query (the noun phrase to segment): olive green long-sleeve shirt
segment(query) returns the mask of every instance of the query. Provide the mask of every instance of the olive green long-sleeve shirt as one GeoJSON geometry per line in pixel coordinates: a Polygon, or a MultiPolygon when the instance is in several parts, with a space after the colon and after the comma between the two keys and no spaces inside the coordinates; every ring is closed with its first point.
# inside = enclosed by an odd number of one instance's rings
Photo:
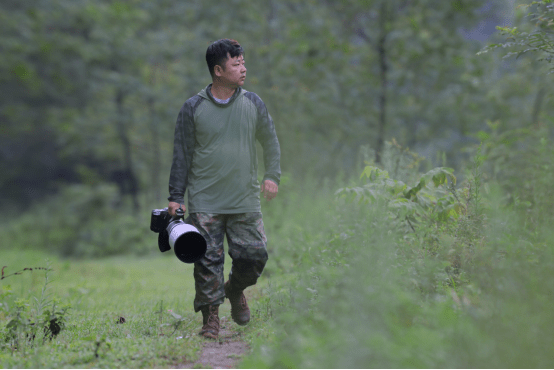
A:
{"type": "Polygon", "coordinates": [[[260,185],[257,178],[258,164],[255,140],[259,141],[263,150],[264,163],[266,171],[263,180],[268,179],[280,184],[280,147],[273,122],[263,101],[254,93],[238,88],[227,104],[219,104],[211,95],[211,83],[199,93],[185,102],[178,116],[175,131],[173,159],[169,183],[169,201],[184,203],[184,193],[188,188],[188,212],[193,213],[197,212],[216,213],[240,213],[260,211],[260,185]]]}

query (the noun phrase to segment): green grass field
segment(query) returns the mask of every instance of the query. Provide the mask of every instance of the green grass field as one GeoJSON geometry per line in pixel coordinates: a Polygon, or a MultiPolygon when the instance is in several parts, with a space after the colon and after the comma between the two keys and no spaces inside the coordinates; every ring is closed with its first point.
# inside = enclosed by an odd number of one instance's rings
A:
{"type": "MultiPolygon", "coordinates": [[[[156,255],[149,257],[116,257],[91,261],[62,260],[43,253],[28,251],[19,252],[3,250],[0,254],[0,260],[7,274],[28,267],[46,266],[46,259],[50,260],[53,271],[49,273],[48,291],[62,304],[67,303],[72,306],[67,315],[66,327],[58,336],[42,345],[27,343],[14,350],[3,348],[0,352],[0,365],[4,368],[81,368],[136,368],[167,367],[195,360],[204,341],[197,334],[202,324],[201,314],[195,314],[192,307],[194,296],[193,266],[181,262],[173,255],[156,255]],[[175,318],[170,312],[179,315],[181,319],[175,318]],[[118,323],[121,317],[125,319],[125,323],[118,323]]],[[[16,298],[33,308],[35,303],[34,297],[40,297],[45,281],[45,271],[26,271],[21,275],[7,277],[1,283],[1,289],[13,292],[2,301],[3,305],[13,305],[16,298]]],[[[254,318],[251,325],[243,328],[230,321],[226,324],[229,330],[238,332],[241,339],[248,341],[253,331],[258,335],[268,329],[266,323],[254,318]]],[[[252,289],[247,293],[253,302],[265,284],[262,279],[256,289],[252,289]]],[[[228,302],[221,306],[220,316],[230,316],[228,302]]],[[[251,305],[253,311],[260,311],[254,301],[251,305]]]]}
{"type": "MultiPolygon", "coordinates": [[[[131,232],[140,235],[139,251],[134,255],[129,244],[123,247],[128,255],[100,258],[59,258],[61,242],[70,246],[75,234],[66,222],[57,223],[44,216],[32,219],[24,216],[10,228],[0,230],[4,238],[11,241],[11,248],[0,250],[0,266],[6,266],[6,275],[27,267],[45,267],[50,262],[52,270],[49,274],[48,292],[58,305],[69,304],[65,329],[51,341],[20,342],[19,348],[7,339],[0,350],[0,366],[10,368],[52,368],[73,367],[114,368],[167,367],[196,360],[205,341],[197,335],[202,325],[202,316],[193,312],[194,286],[193,265],[181,263],[171,251],[162,254],[158,252],[155,235],[147,229],[149,219],[140,216],[132,223],[117,213],[110,219],[95,218],[92,223],[84,223],[83,230],[106,236],[102,244],[110,243],[110,238],[120,230],[132,228],[131,232]],[[42,242],[48,243],[42,252],[27,247],[42,242]],[[48,231],[48,236],[43,238],[37,229],[48,231]],[[125,324],[117,324],[121,316],[125,319],[125,324]]],[[[328,204],[317,202],[311,197],[303,197],[299,191],[291,192],[281,188],[280,199],[264,205],[264,219],[269,240],[270,259],[257,285],[246,290],[252,315],[250,325],[241,328],[228,319],[227,329],[238,334],[233,340],[243,340],[253,347],[259,342],[269,343],[274,339],[273,312],[276,303],[271,299],[281,291],[291,289],[296,275],[290,273],[297,264],[311,260],[308,251],[311,244],[321,240],[320,229],[330,208],[328,204]],[[299,219],[311,220],[305,224],[299,223],[299,219]]],[[[17,303],[21,306],[29,319],[36,316],[36,307],[45,283],[45,271],[35,270],[0,280],[0,334],[7,335],[6,324],[15,317],[17,303]]],[[[228,301],[220,307],[220,318],[230,317],[230,307],[228,301]]],[[[97,251],[85,251],[84,246],[96,247],[93,243],[80,246],[79,255],[97,255],[97,251]]],[[[230,271],[230,257],[226,254],[225,275],[230,271]]],[[[117,246],[122,241],[114,239],[110,248],[117,246]]],[[[107,215],[111,212],[107,210],[100,213],[107,215]]],[[[56,220],[67,219],[60,215],[56,220]]],[[[69,211],[62,207],[60,213],[69,211]]],[[[131,244],[138,239],[134,235],[131,244]]]]}

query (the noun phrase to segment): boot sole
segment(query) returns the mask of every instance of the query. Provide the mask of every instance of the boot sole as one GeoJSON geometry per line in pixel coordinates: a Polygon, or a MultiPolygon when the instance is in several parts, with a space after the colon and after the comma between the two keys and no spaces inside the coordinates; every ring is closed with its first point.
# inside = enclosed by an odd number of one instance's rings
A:
{"type": "Polygon", "coordinates": [[[218,335],[212,333],[208,331],[204,332],[200,332],[199,335],[205,337],[203,338],[212,339],[218,339],[218,335]]]}
{"type": "Polygon", "coordinates": [[[248,324],[250,320],[246,321],[245,322],[236,320],[233,317],[233,320],[237,325],[242,326],[246,326],[248,324]]]}

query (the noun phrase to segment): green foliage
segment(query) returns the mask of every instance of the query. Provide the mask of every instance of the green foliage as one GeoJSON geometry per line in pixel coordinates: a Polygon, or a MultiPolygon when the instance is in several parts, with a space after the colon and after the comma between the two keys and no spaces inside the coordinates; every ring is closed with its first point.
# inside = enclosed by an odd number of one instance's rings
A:
{"type": "MultiPolygon", "coordinates": [[[[547,306],[552,304],[552,279],[547,272],[554,260],[554,250],[543,241],[535,242],[525,231],[516,209],[502,207],[498,186],[485,180],[487,165],[485,142],[477,152],[461,189],[446,189],[442,175],[435,179],[439,187],[435,188],[433,176],[442,173],[437,169],[426,174],[426,184],[414,194],[439,190],[453,195],[460,207],[456,217],[441,220],[435,216],[432,223],[419,222],[415,232],[407,228],[399,228],[391,216],[391,203],[418,185],[397,190],[398,182],[389,178],[383,169],[367,167],[362,176],[368,184],[379,183],[376,198],[360,193],[368,202],[337,203],[336,217],[320,227],[325,235],[329,229],[337,236],[322,244],[310,244],[311,262],[298,271],[290,293],[283,289],[273,293],[273,302],[284,298],[284,304],[272,304],[277,328],[274,343],[260,343],[242,365],[246,367],[310,368],[321,367],[331,368],[470,367],[534,367],[549,366],[552,323],[547,306]],[[335,265],[324,263],[323,255],[336,252],[341,256],[335,265]]],[[[280,255],[285,256],[298,246],[280,249],[280,255]]]]}
{"type": "MultiPolygon", "coordinates": [[[[267,367],[551,367],[553,283],[552,216],[552,108],[543,68],[552,63],[552,1],[533,1],[527,17],[517,12],[512,24],[498,29],[510,39],[496,42],[474,57],[482,44],[463,38],[464,31],[506,10],[508,2],[494,0],[488,12],[481,1],[398,0],[321,2],[282,1],[184,2],[129,2],[49,0],[38,3],[6,1],[0,5],[0,88],[5,98],[0,104],[0,205],[3,209],[0,237],[9,246],[0,251],[3,266],[33,260],[42,250],[64,256],[83,257],[158,253],[155,235],[148,230],[150,204],[160,208],[166,200],[161,191],[169,170],[175,118],[182,103],[211,81],[202,56],[208,43],[222,37],[234,37],[245,46],[249,73],[246,88],[261,95],[274,119],[282,146],[284,177],[277,200],[262,204],[271,257],[251,304],[253,325],[237,329],[256,351],[243,366],[267,367]],[[141,212],[128,209],[129,189],[117,188],[113,174],[128,169],[136,175],[141,212]],[[373,164],[381,114],[386,114],[383,138],[397,137],[384,145],[380,166],[373,164]],[[502,63],[490,49],[507,48],[520,58],[518,63],[502,63]],[[360,178],[346,184],[340,178],[357,176],[363,150],[366,162],[360,178]],[[435,159],[433,164],[424,163],[414,150],[435,159]],[[545,63],[533,63],[528,56],[538,54],[545,63]],[[10,202],[17,212],[4,212],[10,202]]],[[[0,352],[0,367],[125,367],[169,367],[194,358],[202,344],[195,335],[201,320],[187,310],[195,292],[188,268],[165,256],[57,261],[60,277],[52,294],[38,288],[30,272],[3,275],[0,297],[0,321],[5,345],[0,352]],[[50,342],[49,317],[64,317],[65,329],[50,342]],[[51,297],[66,297],[73,306],[70,317],[51,297]]]]}
{"type": "MultiPolygon", "coordinates": [[[[374,166],[366,166],[360,177],[361,180],[365,179],[366,183],[359,187],[348,187],[337,190],[336,195],[349,201],[354,201],[360,204],[384,204],[388,210],[389,219],[400,220],[398,224],[401,229],[405,229],[409,227],[416,232],[414,227],[422,223],[426,225],[433,219],[437,222],[445,222],[451,219],[456,219],[462,211],[462,207],[455,195],[451,193],[448,187],[449,179],[452,186],[457,182],[452,169],[439,167],[419,176],[413,184],[407,184],[402,181],[390,178],[389,172],[374,166]]],[[[398,163],[402,162],[401,158],[409,157],[416,158],[413,153],[404,151],[398,154],[394,172],[398,172],[398,163]]],[[[416,168],[417,161],[413,163],[408,163],[403,167],[416,168]]]]}
{"type": "MultiPolygon", "coordinates": [[[[375,149],[380,138],[389,141],[393,133],[399,143],[433,159],[437,151],[444,153],[448,166],[457,167],[467,160],[461,149],[468,144],[469,134],[478,131],[486,118],[501,119],[514,126],[524,118],[529,92],[537,83],[529,68],[503,71],[492,55],[474,57],[481,45],[465,38],[460,29],[470,29],[505,10],[505,2],[493,1],[490,10],[482,10],[482,0],[439,2],[434,0],[310,2],[287,1],[185,2],[165,0],[153,7],[150,1],[134,1],[123,4],[100,0],[83,4],[70,0],[49,0],[38,3],[9,2],[0,4],[2,39],[1,88],[6,98],[0,105],[2,123],[0,167],[0,206],[5,207],[42,200],[45,195],[58,192],[69,183],[92,185],[116,182],[116,174],[124,170],[133,175],[119,195],[122,199],[129,194],[129,185],[134,185],[143,193],[135,196],[134,203],[165,202],[164,191],[171,160],[174,124],[180,105],[211,81],[203,57],[207,44],[221,37],[235,37],[246,47],[248,70],[247,89],[259,93],[274,118],[282,147],[283,167],[300,179],[309,171],[320,179],[346,173],[352,177],[360,168],[357,159],[360,147],[369,142],[375,149]],[[387,76],[386,91],[382,93],[381,55],[385,61],[387,76]],[[386,114],[386,126],[382,135],[378,130],[381,111],[386,114]],[[379,107],[381,98],[386,98],[384,110],[379,107]],[[384,52],[377,46],[383,37],[384,52]],[[508,74],[511,81],[500,82],[508,74]]],[[[392,171],[391,177],[405,181],[392,171]]]]}
{"type": "MultiPolygon", "coordinates": [[[[335,194],[341,199],[353,201],[362,207],[382,207],[384,217],[388,220],[389,226],[402,235],[402,242],[397,252],[406,261],[418,261],[429,257],[439,263],[439,269],[428,276],[422,276],[417,265],[413,266],[415,273],[412,278],[415,285],[423,295],[433,294],[445,286],[452,287],[467,281],[467,273],[472,269],[475,250],[483,246],[483,207],[480,195],[482,158],[479,151],[475,158],[472,172],[461,189],[456,189],[456,179],[452,169],[439,167],[413,177],[413,183],[409,184],[390,178],[387,171],[373,166],[367,166],[362,173],[360,179],[366,179],[366,183],[360,187],[350,187],[339,189],[335,194]]],[[[422,159],[407,149],[403,150],[396,144],[387,146],[396,160],[388,163],[394,165],[395,172],[412,171],[422,159]],[[405,163],[400,168],[397,163],[405,163]]],[[[361,227],[354,227],[349,233],[361,232],[361,227]]]]}
{"type": "MultiPolygon", "coordinates": [[[[63,259],[37,251],[18,251],[1,249],[0,260],[17,271],[27,264],[36,265],[46,257],[51,256],[55,279],[47,286],[52,297],[60,298],[71,304],[71,309],[65,317],[65,328],[51,341],[39,342],[39,331],[34,345],[25,347],[25,351],[0,347],[0,368],[165,368],[188,365],[198,358],[205,341],[197,334],[202,325],[201,315],[193,312],[194,282],[192,275],[193,265],[184,264],[174,257],[168,258],[161,254],[140,258],[131,256],[108,258],[92,261],[63,259]]],[[[36,305],[33,297],[40,298],[43,284],[34,271],[30,273],[26,271],[24,275],[7,278],[0,283],[0,303],[12,302],[19,299],[28,313],[34,314],[36,305]]],[[[234,339],[261,338],[256,334],[271,330],[267,324],[254,317],[248,327],[240,328],[230,320],[230,307],[228,303],[220,307],[221,318],[226,317],[225,325],[230,331],[239,333],[234,339]]],[[[0,306],[0,328],[4,329],[9,319],[0,306]]],[[[250,306],[254,311],[258,306],[253,298],[250,306]]],[[[261,281],[257,287],[263,289],[265,282],[261,281]]],[[[226,262],[225,269],[229,270],[231,264],[226,262]]],[[[256,296],[255,290],[247,292],[256,296]]]]}
{"type": "MultiPolygon", "coordinates": [[[[506,204],[502,187],[509,182],[501,176],[507,165],[492,180],[490,149],[496,134],[489,134],[491,141],[485,140],[458,189],[447,188],[440,170],[426,171],[426,182],[409,201],[416,204],[418,195],[440,191],[456,195],[461,206],[458,216],[441,220],[432,216],[414,224],[417,235],[389,204],[405,192],[382,191],[382,200],[359,204],[334,197],[331,185],[314,180],[303,184],[291,175],[275,200],[262,203],[266,230],[269,238],[270,258],[258,286],[246,291],[253,317],[250,326],[230,327],[254,349],[240,367],[314,368],[423,367],[549,367],[553,342],[550,309],[554,297],[552,233],[545,228],[535,235],[531,234],[523,221],[534,207],[521,208],[506,204]]],[[[201,324],[201,317],[192,313],[194,290],[192,267],[161,255],[146,258],[122,257],[91,261],[55,260],[54,266],[60,278],[51,286],[54,296],[66,297],[73,307],[64,329],[54,340],[23,352],[0,351],[1,367],[108,367],[112,368],[169,367],[197,358],[202,342],[196,334],[201,324]]],[[[27,270],[23,276],[7,277],[0,293],[0,303],[15,301],[16,292],[22,304],[28,304],[41,294],[41,288],[30,296],[24,296],[32,282],[22,279],[32,277],[27,270]]],[[[24,250],[1,250],[0,259],[18,271],[23,268],[10,261],[28,261],[29,266],[45,255],[24,250]]],[[[394,189],[393,171],[374,167],[363,176],[360,188],[373,182],[389,182],[394,189]]],[[[411,160],[405,159],[397,174],[409,179],[411,160]]],[[[418,175],[403,182],[407,189],[416,188],[424,176],[418,175]]],[[[534,168],[537,179],[546,182],[548,173],[534,168]]],[[[223,304],[221,316],[228,317],[229,307],[223,304]]],[[[8,322],[0,308],[0,322],[8,322]]],[[[231,265],[227,258],[225,270],[231,265]]]]}
{"type": "Polygon", "coordinates": [[[16,250],[35,249],[39,248],[65,256],[82,257],[94,257],[130,253],[140,255],[158,251],[156,235],[149,230],[149,214],[137,214],[120,206],[119,194],[114,186],[102,185],[93,186],[81,185],[74,185],[65,188],[58,196],[50,198],[35,207],[35,211],[12,219],[0,228],[0,235],[10,242],[10,247],[16,250]]]}
{"type": "MultiPolygon", "coordinates": [[[[59,307],[57,299],[53,298],[49,288],[50,281],[49,276],[50,268],[27,268],[20,271],[46,270],[45,277],[45,281],[39,296],[32,297],[33,303],[31,305],[27,299],[14,297],[10,286],[3,287],[0,296],[2,303],[0,307],[0,311],[5,318],[7,323],[0,333],[0,339],[2,343],[2,350],[18,351],[24,355],[31,348],[37,345],[44,345],[47,340],[51,340],[60,334],[65,327],[67,320],[67,312],[71,306],[66,304],[59,307]]],[[[20,274],[17,272],[11,275],[20,274]]]]}
{"type": "MultiPolygon", "coordinates": [[[[528,53],[538,54],[540,57],[539,61],[545,61],[550,64],[553,60],[554,56],[554,39],[553,35],[554,25],[554,3],[550,0],[544,0],[540,1],[534,1],[529,4],[523,4],[518,6],[525,9],[532,8],[532,11],[526,15],[534,25],[534,30],[530,32],[526,32],[521,30],[516,27],[508,27],[496,26],[502,35],[509,36],[504,43],[491,44],[481,50],[478,55],[501,47],[516,50],[507,53],[504,58],[515,56],[518,58],[522,55],[528,53]]],[[[554,73],[554,67],[552,67],[549,73],[554,73]]]]}
{"type": "Polygon", "coordinates": [[[551,185],[554,180],[551,169],[554,146],[549,136],[550,128],[545,124],[540,124],[526,128],[514,129],[507,128],[501,122],[489,123],[489,132],[480,134],[484,138],[482,151],[483,165],[490,177],[504,190],[505,204],[518,211],[527,230],[538,236],[548,227],[554,204],[550,193],[551,185]]]}

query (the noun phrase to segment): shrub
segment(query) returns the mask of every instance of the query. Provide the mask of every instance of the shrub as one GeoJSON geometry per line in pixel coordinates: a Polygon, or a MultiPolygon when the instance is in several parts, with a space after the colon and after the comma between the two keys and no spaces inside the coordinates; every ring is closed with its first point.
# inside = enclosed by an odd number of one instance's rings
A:
{"type": "Polygon", "coordinates": [[[127,253],[140,254],[158,251],[157,238],[149,229],[149,212],[135,214],[121,206],[118,192],[116,186],[102,185],[97,186],[73,185],[66,188],[59,194],[34,207],[32,212],[25,213],[9,222],[0,229],[0,236],[9,243],[9,247],[15,249],[41,249],[57,253],[63,256],[80,257],[97,257],[127,253]]]}

